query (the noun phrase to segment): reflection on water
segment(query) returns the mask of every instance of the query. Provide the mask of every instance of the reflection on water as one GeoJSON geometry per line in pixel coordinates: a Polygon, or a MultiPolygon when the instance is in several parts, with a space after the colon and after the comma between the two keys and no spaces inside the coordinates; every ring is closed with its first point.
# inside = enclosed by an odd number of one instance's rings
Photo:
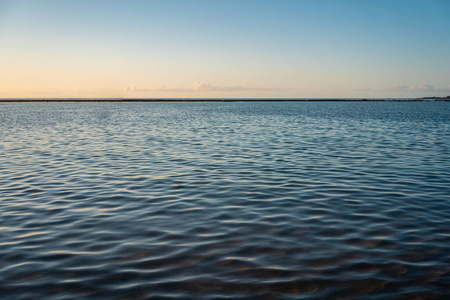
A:
{"type": "Polygon", "coordinates": [[[40,103],[8,104],[0,106],[0,278],[2,299],[146,298],[177,299],[350,299],[444,299],[450,295],[450,107],[448,103],[324,103],[40,103]]]}

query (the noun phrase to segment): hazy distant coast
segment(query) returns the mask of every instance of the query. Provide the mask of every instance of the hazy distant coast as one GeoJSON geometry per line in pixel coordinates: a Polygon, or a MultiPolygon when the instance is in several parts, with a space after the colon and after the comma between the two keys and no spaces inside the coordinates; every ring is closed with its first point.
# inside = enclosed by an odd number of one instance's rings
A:
{"type": "Polygon", "coordinates": [[[349,99],[342,98],[334,99],[319,98],[303,99],[248,99],[244,98],[240,99],[204,99],[200,98],[198,99],[192,98],[182,99],[140,98],[62,98],[8,98],[0,99],[0,102],[6,103],[15,102],[316,102],[320,101],[341,102],[415,102],[438,101],[450,101],[450,96],[445,97],[434,97],[412,98],[395,98],[373,99],[364,99],[366,98],[356,99],[353,98],[349,99]]]}

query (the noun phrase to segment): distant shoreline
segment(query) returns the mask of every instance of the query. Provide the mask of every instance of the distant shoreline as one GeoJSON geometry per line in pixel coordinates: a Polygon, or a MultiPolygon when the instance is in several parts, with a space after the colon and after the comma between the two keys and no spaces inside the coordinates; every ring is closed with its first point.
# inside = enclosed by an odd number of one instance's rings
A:
{"type": "Polygon", "coordinates": [[[35,99],[24,98],[16,99],[0,99],[0,103],[9,103],[32,102],[52,103],[55,102],[430,102],[435,101],[446,102],[450,102],[450,98],[447,97],[443,98],[431,97],[429,98],[403,99],[393,99],[389,98],[385,99],[346,99],[342,98],[338,99],[314,99],[316,98],[308,99],[244,99],[246,98],[238,99],[189,99],[191,98],[183,99],[163,99],[133,98],[103,98],[99,99],[91,98],[72,98],[68,99],[62,98],[54,99],[56,98],[47,99],[43,98],[35,99]]]}

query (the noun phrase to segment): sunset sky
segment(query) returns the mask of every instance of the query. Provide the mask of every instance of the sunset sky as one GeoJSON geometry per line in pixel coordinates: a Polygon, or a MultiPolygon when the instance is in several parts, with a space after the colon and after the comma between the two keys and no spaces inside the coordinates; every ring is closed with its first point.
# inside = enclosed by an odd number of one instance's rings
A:
{"type": "Polygon", "coordinates": [[[343,97],[358,98],[443,96],[450,95],[450,0],[444,0],[347,0],[238,0],[190,1],[166,0],[162,1],[80,0],[0,0],[0,98],[78,97],[173,98],[308,98],[343,97]]]}

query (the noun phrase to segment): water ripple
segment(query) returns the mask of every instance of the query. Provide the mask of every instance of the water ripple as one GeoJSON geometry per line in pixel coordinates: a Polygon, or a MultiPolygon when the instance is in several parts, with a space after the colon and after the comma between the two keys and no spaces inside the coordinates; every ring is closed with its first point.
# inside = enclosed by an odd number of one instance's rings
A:
{"type": "Polygon", "coordinates": [[[0,239],[0,298],[5,299],[144,299],[152,297],[159,299],[442,299],[450,297],[450,108],[447,103],[343,103],[47,103],[5,104],[0,109],[0,239]]]}

